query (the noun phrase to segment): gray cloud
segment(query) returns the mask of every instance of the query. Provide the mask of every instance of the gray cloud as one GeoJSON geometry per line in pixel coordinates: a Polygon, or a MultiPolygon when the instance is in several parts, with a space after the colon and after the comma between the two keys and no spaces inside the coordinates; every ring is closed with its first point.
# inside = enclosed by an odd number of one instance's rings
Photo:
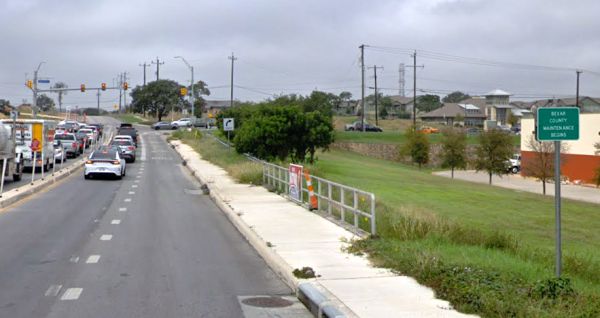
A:
{"type": "MultiPolygon", "coordinates": [[[[423,50],[516,63],[574,67],[600,71],[600,39],[596,35],[600,22],[596,16],[600,9],[600,3],[592,0],[586,1],[412,1],[233,1],[82,1],[0,0],[0,38],[3,42],[0,54],[0,98],[9,98],[15,105],[32,96],[23,83],[40,61],[46,61],[39,74],[77,87],[81,83],[96,87],[102,82],[111,83],[119,72],[128,71],[132,85],[142,84],[142,68],[137,65],[158,57],[165,61],[160,76],[184,83],[189,80],[189,70],[172,56],[182,55],[194,64],[197,77],[214,87],[212,99],[227,99],[230,61],[226,58],[233,51],[239,58],[236,63],[236,84],[250,89],[235,88],[237,99],[257,100],[279,93],[307,93],[316,88],[337,93],[345,89],[359,95],[360,73],[358,62],[360,44],[423,50]]],[[[425,68],[418,71],[418,87],[442,92],[456,89],[474,93],[501,88],[521,96],[574,94],[575,72],[538,71],[481,66],[429,59],[418,55],[418,64],[425,64],[425,68]]],[[[384,66],[379,85],[388,94],[397,93],[399,63],[412,63],[409,54],[390,54],[367,49],[365,58],[366,64],[384,66]]],[[[584,72],[580,89],[583,95],[600,96],[600,76],[584,72]]],[[[71,92],[65,99],[66,105],[95,106],[95,93],[71,92]]],[[[102,107],[109,109],[117,97],[113,92],[102,95],[102,107]]],[[[148,70],[148,79],[154,79],[154,67],[148,70]]]]}

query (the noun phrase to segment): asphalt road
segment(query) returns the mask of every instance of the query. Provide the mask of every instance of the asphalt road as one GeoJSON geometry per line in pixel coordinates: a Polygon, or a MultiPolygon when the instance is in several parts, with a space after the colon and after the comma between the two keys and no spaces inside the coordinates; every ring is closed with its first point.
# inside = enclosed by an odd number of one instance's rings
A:
{"type": "Polygon", "coordinates": [[[178,156],[164,141],[159,133],[141,128],[142,142],[136,162],[127,166],[127,176],[121,180],[84,180],[81,173],[76,173],[56,186],[0,213],[0,317],[162,317],[244,317],[238,297],[260,295],[289,295],[292,291],[284,285],[209,199],[198,191],[199,186],[184,173],[178,156]]]}

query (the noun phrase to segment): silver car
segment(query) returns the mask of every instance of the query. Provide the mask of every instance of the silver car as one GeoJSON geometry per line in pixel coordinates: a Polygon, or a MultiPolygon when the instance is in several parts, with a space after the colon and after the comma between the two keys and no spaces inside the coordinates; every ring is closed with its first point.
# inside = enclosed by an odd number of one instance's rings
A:
{"type": "Polygon", "coordinates": [[[113,176],[120,179],[126,175],[126,163],[124,159],[120,157],[119,150],[107,148],[103,148],[93,152],[85,163],[84,170],[84,178],[88,179],[94,176],[113,176]]]}

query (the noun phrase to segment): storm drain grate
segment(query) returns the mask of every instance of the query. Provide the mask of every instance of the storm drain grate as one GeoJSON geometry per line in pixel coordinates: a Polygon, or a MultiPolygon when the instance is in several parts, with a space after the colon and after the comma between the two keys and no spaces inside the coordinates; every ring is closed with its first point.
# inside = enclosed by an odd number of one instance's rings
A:
{"type": "Polygon", "coordinates": [[[253,297],[251,298],[247,298],[241,301],[243,304],[255,307],[270,308],[275,308],[288,307],[293,305],[293,302],[287,300],[280,297],[253,297]]]}

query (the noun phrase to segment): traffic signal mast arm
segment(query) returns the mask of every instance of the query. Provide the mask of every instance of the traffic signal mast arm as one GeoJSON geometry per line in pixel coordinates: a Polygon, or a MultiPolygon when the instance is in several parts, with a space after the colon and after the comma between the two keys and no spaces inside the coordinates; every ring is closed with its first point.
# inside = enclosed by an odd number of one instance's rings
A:
{"type": "MultiPolygon", "coordinates": [[[[81,91],[81,87],[77,87],[79,88],[63,88],[43,89],[38,89],[37,92],[49,92],[70,91],[81,91]]],[[[104,89],[101,87],[85,87],[85,90],[94,90],[92,91],[99,90],[118,90],[120,89],[119,85],[114,87],[107,87],[104,89]]],[[[124,90],[126,86],[124,84],[123,88],[124,90]]]]}

